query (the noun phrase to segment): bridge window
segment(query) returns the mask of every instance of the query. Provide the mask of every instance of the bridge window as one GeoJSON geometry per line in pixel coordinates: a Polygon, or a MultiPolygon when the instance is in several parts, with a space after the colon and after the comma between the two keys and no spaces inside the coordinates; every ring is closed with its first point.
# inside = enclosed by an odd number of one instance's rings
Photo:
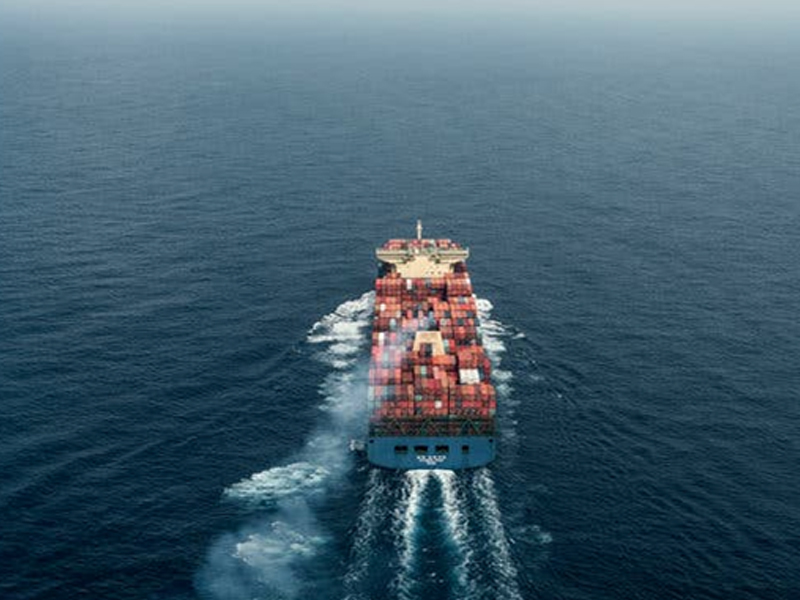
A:
{"type": "Polygon", "coordinates": [[[414,447],[414,450],[416,454],[427,454],[428,452],[428,446],[426,445],[419,445],[414,447]]]}
{"type": "Polygon", "coordinates": [[[435,448],[435,453],[438,454],[445,454],[449,453],[449,445],[437,445],[435,448]]]}
{"type": "Polygon", "coordinates": [[[396,454],[407,454],[408,450],[408,447],[404,445],[397,445],[399,446],[395,446],[394,450],[396,454]]]}
{"type": "Polygon", "coordinates": [[[470,446],[468,445],[462,445],[461,450],[463,455],[464,454],[468,454],[470,451],[470,446]]]}

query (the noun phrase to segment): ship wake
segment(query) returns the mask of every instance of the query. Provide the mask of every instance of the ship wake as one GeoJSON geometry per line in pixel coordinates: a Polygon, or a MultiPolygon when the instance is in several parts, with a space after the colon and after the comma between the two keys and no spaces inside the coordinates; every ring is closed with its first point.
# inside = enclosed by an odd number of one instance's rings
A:
{"type": "MultiPolygon", "coordinates": [[[[352,541],[352,550],[345,580],[345,600],[367,600],[375,598],[396,598],[400,600],[443,598],[474,600],[521,600],[523,596],[513,550],[514,541],[507,531],[510,525],[516,530],[536,532],[535,540],[525,540],[536,545],[547,545],[552,539],[536,525],[504,522],[497,486],[491,469],[484,468],[469,472],[457,472],[441,470],[418,470],[397,474],[376,469],[371,469],[352,541]]],[[[499,366],[506,351],[505,339],[512,335],[502,323],[491,316],[492,306],[488,300],[479,299],[478,306],[484,347],[493,364],[493,377],[500,399],[498,416],[504,448],[514,448],[516,444],[515,405],[512,396],[512,373],[499,366]]]]}
{"type": "Polygon", "coordinates": [[[506,530],[492,473],[486,468],[469,474],[440,470],[419,470],[397,475],[375,469],[371,471],[353,541],[353,548],[345,583],[345,600],[358,600],[383,597],[411,600],[427,598],[446,598],[476,600],[522,600],[517,572],[512,552],[512,541],[506,530]]]}
{"type": "Polygon", "coordinates": [[[320,521],[321,508],[334,491],[345,483],[347,474],[353,471],[353,460],[347,443],[365,419],[367,329],[370,323],[375,294],[370,292],[342,304],[312,327],[307,340],[315,349],[315,358],[331,368],[320,389],[323,400],[319,408],[324,414],[317,430],[298,453],[284,464],[256,473],[224,490],[223,497],[238,507],[251,513],[247,523],[237,532],[224,535],[214,543],[198,576],[197,587],[202,596],[217,600],[242,600],[256,598],[290,599],[310,596],[326,576],[335,581],[337,573],[326,574],[319,566],[319,559],[331,550],[332,538],[320,521]]]}
{"type": "MultiPolygon", "coordinates": [[[[502,513],[495,478],[487,467],[469,472],[421,470],[398,473],[377,469],[357,470],[347,442],[362,429],[365,420],[368,331],[374,300],[373,292],[342,304],[312,327],[307,340],[315,349],[315,357],[330,369],[321,389],[323,416],[318,429],[290,460],[236,482],[223,491],[224,499],[248,514],[244,527],[220,537],[211,548],[196,581],[201,597],[213,600],[332,598],[349,600],[446,598],[471,600],[522,599],[511,539],[502,513]],[[349,555],[341,559],[342,539],[336,539],[327,523],[332,510],[347,511],[350,503],[340,497],[354,491],[345,489],[350,482],[366,479],[347,543],[349,555]]],[[[501,402],[499,419],[504,445],[514,445],[514,422],[511,398],[511,373],[500,368],[507,330],[491,317],[491,303],[480,299],[478,304],[485,347],[494,365],[493,375],[501,402]]],[[[549,536],[543,534],[541,543],[549,543],[549,536]]]]}

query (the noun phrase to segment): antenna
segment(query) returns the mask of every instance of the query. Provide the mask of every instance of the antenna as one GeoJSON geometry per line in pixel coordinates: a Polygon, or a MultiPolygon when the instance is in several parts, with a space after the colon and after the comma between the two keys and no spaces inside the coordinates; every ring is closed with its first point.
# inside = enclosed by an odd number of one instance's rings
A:
{"type": "Polygon", "coordinates": [[[418,240],[422,240],[422,223],[418,218],[416,227],[417,233],[417,238],[418,240]]]}

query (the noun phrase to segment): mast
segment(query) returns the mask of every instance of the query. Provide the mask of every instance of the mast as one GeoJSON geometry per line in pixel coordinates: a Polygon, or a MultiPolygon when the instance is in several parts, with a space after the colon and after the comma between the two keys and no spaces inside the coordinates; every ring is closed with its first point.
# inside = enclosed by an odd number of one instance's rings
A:
{"type": "Polygon", "coordinates": [[[417,234],[417,238],[418,240],[422,240],[422,225],[421,220],[418,219],[417,222],[416,228],[417,234]]]}

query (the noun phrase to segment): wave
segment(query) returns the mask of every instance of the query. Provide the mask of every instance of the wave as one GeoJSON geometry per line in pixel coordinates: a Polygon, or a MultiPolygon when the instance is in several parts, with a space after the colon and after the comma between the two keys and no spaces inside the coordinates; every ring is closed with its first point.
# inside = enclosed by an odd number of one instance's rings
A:
{"type": "Polygon", "coordinates": [[[346,600],[365,600],[371,596],[367,590],[369,574],[374,570],[375,549],[379,544],[379,538],[392,501],[392,492],[391,487],[379,469],[372,469],[369,474],[366,492],[359,508],[359,513],[353,537],[351,554],[344,580],[346,600]]]}
{"type": "Polygon", "coordinates": [[[512,337],[512,332],[500,321],[492,316],[494,306],[489,300],[480,298],[476,300],[483,347],[492,364],[492,378],[498,398],[498,416],[500,435],[507,449],[513,448],[517,441],[515,410],[518,403],[513,396],[513,388],[511,384],[513,373],[501,367],[502,360],[507,350],[505,339],[512,337]]]}
{"type": "Polygon", "coordinates": [[[474,551],[474,541],[470,533],[471,525],[462,487],[456,473],[452,471],[434,470],[433,475],[439,483],[442,496],[442,510],[449,539],[456,552],[458,560],[453,570],[459,589],[458,597],[467,598],[475,597],[477,582],[470,575],[474,551]]]}
{"type": "Polygon", "coordinates": [[[365,327],[369,325],[369,319],[371,314],[375,296],[374,292],[367,292],[357,299],[347,301],[338,306],[335,311],[325,316],[313,325],[307,337],[307,341],[312,344],[328,344],[328,347],[317,357],[323,362],[340,371],[349,369],[356,364],[357,358],[367,340],[364,334],[365,327]]]}
{"type": "Polygon", "coordinates": [[[393,511],[395,519],[393,530],[396,537],[399,562],[397,574],[392,586],[397,592],[398,599],[409,600],[415,597],[414,593],[417,585],[415,574],[416,559],[420,553],[417,543],[417,534],[419,530],[419,518],[421,513],[423,493],[431,477],[431,471],[407,471],[404,475],[404,480],[400,502],[393,511]]]}
{"type": "MultiPolygon", "coordinates": [[[[364,600],[377,597],[396,598],[400,600],[420,600],[431,595],[469,600],[522,600],[517,568],[512,552],[512,541],[507,533],[494,480],[488,468],[472,473],[460,473],[442,470],[409,471],[397,476],[374,469],[370,473],[366,492],[360,507],[345,583],[345,600],[364,600]],[[383,547],[387,532],[394,541],[388,548],[383,547]],[[382,587],[381,577],[386,577],[389,583],[382,587]],[[437,569],[445,569],[443,576],[437,569]]],[[[517,529],[538,544],[549,544],[550,536],[534,524],[517,529]]]]}
{"type": "Polygon", "coordinates": [[[496,490],[493,479],[489,470],[485,468],[478,470],[473,479],[472,490],[477,500],[477,513],[483,528],[484,538],[487,545],[489,561],[488,565],[494,575],[492,579],[497,591],[498,597],[510,600],[521,600],[522,596],[519,589],[518,580],[518,572],[512,557],[510,542],[504,528],[496,490]]]}
{"type": "Polygon", "coordinates": [[[366,395],[366,377],[359,377],[357,359],[364,351],[367,340],[365,329],[368,325],[375,293],[369,292],[354,300],[347,301],[313,325],[307,337],[308,343],[325,345],[314,357],[335,369],[323,382],[320,389],[323,400],[319,408],[328,414],[328,418],[311,437],[297,456],[297,461],[256,473],[226,489],[223,495],[228,499],[241,502],[248,506],[258,508],[289,497],[324,492],[324,484],[349,467],[349,455],[347,443],[364,415],[364,399],[366,395]]]}
{"type": "MultiPolygon", "coordinates": [[[[215,542],[198,577],[200,594],[216,600],[223,599],[329,597],[334,590],[315,580],[328,562],[334,564],[335,543],[319,516],[321,506],[333,497],[328,492],[343,484],[356,473],[347,441],[364,424],[366,405],[367,331],[374,301],[373,292],[342,304],[313,325],[306,341],[317,349],[314,357],[332,370],[320,386],[321,425],[291,461],[256,473],[226,488],[223,498],[252,513],[249,521],[237,532],[224,535],[215,542]]],[[[409,471],[397,474],[370,468],[355,522],[343,575],[335,574],[345,600],[365,600],[380,597],[414,600],[429,596],[431,592],[465,600],[521,599],[518,575],[491,471],[485,468],[468,474],[437,470],[409,471]]],[[[488,300],[477,301],[484,344],[493,365],[493,378],[502,404],[509,403],[513,374],[500,367],[509,330],[491,316],[492,306],[488,300]]],[[[526,530],[542,544],[549,542],[549,535],[530,524],[526,530]]],[[[499,419],[502,430],[513,429],[513,406],[499,419]]]]}
{"type": "Polygon", "coordinates": [[[292,461],[251,475],[224,490],[223,498],[257,514],[238,532],[224,535],[214,543],[198,576],[198,590],[212,599],[241,600],[262,597],[290,599],[307,595],[307,584],[302,574],[309,564],[325,551],[330,540],[315,511],[316,503],[324,500],[329,490],[342,483],[353,465],[347,442],[365,418],[366,378],[366,329],[370,323],[374,294],[366,293],[359,298],[345,302],[313,325],[306,341],[320,347],[314,358],[333,368],[320,387],[322,402],[319,409],[327,416],[292,461]]]}
{"type": "Polygon", "coordinates": [[[317,493],[331,472],[324,467],[306,462],[297,462],[285,466],[277,467],[256,474],[233,485],[224,491],[224,496],[229,499],[240,502],[254,508],[270,505],[280,500],[294,496],[317,493]]]}

